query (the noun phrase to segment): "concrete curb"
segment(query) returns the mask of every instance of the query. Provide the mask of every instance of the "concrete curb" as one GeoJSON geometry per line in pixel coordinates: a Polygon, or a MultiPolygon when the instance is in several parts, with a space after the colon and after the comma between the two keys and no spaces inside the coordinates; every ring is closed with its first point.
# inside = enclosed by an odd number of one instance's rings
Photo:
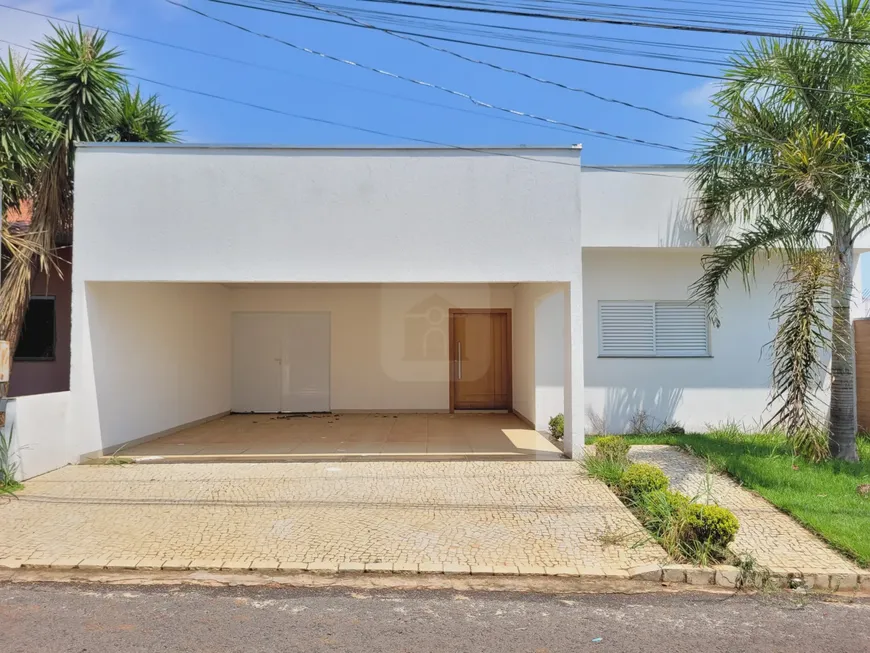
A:
{"type": "MultiPolygon", "coordinates": [[[[373,563],[321,561],[303,562],[271,560],[229,561],[144,558],[140,560],[122,559],[81,559],[65,557],[54,559],[0,559],[0,571],[30,570],[85,571],[164,571],[253,572],[284,575],[291,574],[345,575],[377,574],[382,575],[444,574],[451,575],[544,577],[551,576],[568,577],[583,581],[617,580],[647,583],[680,584],[734,589],[742,584],[742,572],[738,567],[726,565],[703,567],[677,564],[661,565],[645,565],[626,569],[577,567],[531,567],[507,565],[488,567],[435,563],[373,563]]],[[[766,582],[778,587],[802,587],[808,590],[825,591],[856,591],[870,595],[870,572],[838,569],[767,569],[763,576],[766,582]]]]}

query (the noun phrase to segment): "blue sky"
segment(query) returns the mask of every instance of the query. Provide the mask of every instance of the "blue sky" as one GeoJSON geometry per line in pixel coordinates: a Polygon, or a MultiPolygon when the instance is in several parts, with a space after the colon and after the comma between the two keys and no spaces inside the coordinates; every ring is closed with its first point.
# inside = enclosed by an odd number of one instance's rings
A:
{"type": "MultiPolygon", "coordinates": [[[[583,144],[585,164],[627,164],[676,163],[686,159],[681,153],[610,141],[579,132],[550,129],[540,123],[477,107],[464,99],[323,59],[210,21],[160,0],[0,0],[7,4],[69,19],[79,16],[83,22],[279,68],[283,73],[243,66],[113,35],[111,40],[126,51],[124,62],[133,73],[156,80],[289,111],[393,133],[393,138],[281,116],[143,83],[148,92],[157,92],[174,111],[187,141],[251,143],[334,144],[402,143],[401,135],[452,144],[583,144]]],[[[669,120],[460,60],[383,33],[215,4],[205,0],[180,0],[186,4],[246,26],[307,47],[468,93],[488,102],[598,130],[690,148],[700,128],[689,123],[669,120]]],[[[701,79],[525,55],[453,44],[435,43],[487,61],[666,112],[702,120],[707,116],[713,83],[701,79]]],[[[331,0],[333,5],[420,14],[461,20],[591,35],[732,48],[740,46],[740,37],[680,33],[658,30],[431,11],[346,0],[331,0]]],[[[494,43],[635,64],[718,74],[715,66],[522,43],[489,40],[494,43]]],[[[23,43],[39,37],[48,27],[47,20],[0,7],[0,38],[23,43]]],[[[630,4],[675,7],[674,0],[621,0],[630,4]]],[[[718,53],[697,52],[688,56],[723,57],[718,53]]]]}

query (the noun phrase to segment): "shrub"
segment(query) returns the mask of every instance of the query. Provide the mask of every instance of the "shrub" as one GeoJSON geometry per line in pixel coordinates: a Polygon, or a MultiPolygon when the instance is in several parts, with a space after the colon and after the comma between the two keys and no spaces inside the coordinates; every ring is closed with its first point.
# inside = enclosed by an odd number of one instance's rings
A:
{"type": "Polygon", "coordinates": [[[739,523],[736,517],[730,510],[716,505],[690,504],[686,510],[686,523],[687,529],[686,538],[722,549],[734,540],[739,527],[739,523]]]}
{"type": "Polygon", "coordinates": [[[684,435],[686,432],[684,427],[677,422],[666,422],[662,428],[662,432],[666,434],[677,435],[684,435]]]}
{"type": "Polygon", "coordinates": [[[596,439],[595,446],[596,456],[607,460],[623,462],[627,461],[627,457],[630,445],[625,438],[618,436],[606,436],[596,439]]]}
{"type": "Polygon", "coordinates": [[[587,456],[583,464],[586,471],[589,475],[603,482],[610,487],[615,488],[620,487],[627,465],[626,461],[616,461],[597,456],[587,456]]]}
{"type": "Polygon", "coordinates": [[[830,452],[827,433],[818,428],[805,428],[794,432],[789,436],[789,440],[793,448],[794,454],[802,457],[811,462],[817,463],[830,458],[830,452]]]}
{"type": "Polygon", "coordinates": [[[15,458],[12,448],[12,435],[10,426],[8,434],[5,428],[0,429],[0,494],[6,494],[23,487],[15,478],[18,468],[18,464],[15,458]]]}
{"type": "Polygon", "coordinates": [[[564,415],[561,413],[549,419],[549,431],[552,437],[557,440],[561,440],[564,435],[564,415]]]}
{"type": "Polygon", "coordinates": [[[647,516],[652,520],[662,520],[675,516],[682,515],[691,503],[690,499],[681,493],[668,490],[657,490],[646,495],[642,498],[640,507],[647,516]]]}
{"type": "Polygon", "coordinates": [[[670,556],[678,560],[692,557],[690,552],[687,556],[684,544],[684,535],[686,531],[686,513],[690,503],[689,498],[679,493],[666,490],[658,490],[639,496],[632,507],[635,513],[646,528],[655,536],[657,540],[670,556]]]}
{"type": "Polygon", "coordinates": [[[629,466],[624,473],[620,487],[621,491],[628,497],[636,501],[644,495],[657,491],[667,489],[669,482],[668,477],[656,466],[644,463],[636,463],[629,466]]]}
{"type": "Polygon", "coordinates": [[[650,433],[654,431],[652,416],[645,410],[637,410],[629,419],[627,433],[638,435],[650,433]]]}

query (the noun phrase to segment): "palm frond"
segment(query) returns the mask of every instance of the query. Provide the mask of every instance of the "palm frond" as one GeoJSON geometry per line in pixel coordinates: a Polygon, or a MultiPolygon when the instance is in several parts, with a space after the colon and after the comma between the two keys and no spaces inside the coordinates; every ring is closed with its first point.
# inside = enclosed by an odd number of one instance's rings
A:
{"type": "Polygon", "coordinates": [[[14,58],[10,50],[5,59],[0,58],[0,182],[3,186],[3,208],[7,209],[18,205],[22,199],[31,196],[34,178],[43,160],[44,145],[56,131],[57,124],[45,114],[48,105],[45,99],[45,90],[35,68],[28,65],[27,60],[14,58]]]}
{"type": "Polygon", "coordinates": [[[795,254],[812,247],[812,234],[808,233],[795,234],[787,225],[776,224],[770,221],[761,221],[734,235],[728,236],[723,244],[716,246],[712,252],[701,257],[701,263],[704,273],[690,288],[690,294],[693,300],[705,304],[708,308],[708,317],[715,326],[720,326],[718,295],[722,285],[727,286],[728,279],[732,273],[739,272],[747,290],[755,277],[756,264],[760,257],[769,258],[779,252],[791,252],[795,254]]]}
{"type": "Polygon", "coordinates": [[[808,252],[792,260],[777,283],[777,304],[771,318],[779,324],[771,346],[773,366],[771,404],[776,410],[767,425],[782,428],[788,435],[815,432],[824,426],[824,412],[820,396],[827,373],[826,351],[830,350],[832,343],[832,331],[831,290],[837,279],[837,265],[831,250],[808,252]]]}
{"type": "Polygon", "coordinates": [[[111,110],[105,117],[104,131],[102,135],[104,140],[116,142],[178,142],[181,132],[173,129],[174,116],[161,104],[157,95],[144,97],[138,87],[132,93],[129,87],[125,87],[114,101],[111,110]]]}
{"type": "Polygon", "coordinates": [[[64,138],[69,142],[98,140],[104,118],[111,110],[113,101],[124,88],[123,68],[116,62],[122,53],[117,49],[107,47],[105,32],[84,30],[80,24],[76,27],[62,27],[53,25],[54,32],[38,44],[40,69],[46,88],[46,98],[50,105],[49,115],[64,126],[64,138]]]}

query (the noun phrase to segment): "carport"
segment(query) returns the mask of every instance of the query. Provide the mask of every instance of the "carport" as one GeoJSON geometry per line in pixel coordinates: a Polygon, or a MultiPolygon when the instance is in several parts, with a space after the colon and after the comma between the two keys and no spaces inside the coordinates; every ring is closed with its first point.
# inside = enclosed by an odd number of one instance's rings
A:
{"type": "Polygon", "coordinates": [[[87,284],[87,306],[101,443],[87,458],[132,457],[149,461],[255,460],[428,459],[542,460],[562,458],[562,449],[545,434],[548,419],[562,410],[564,357],[564,294],[560,284],[360,284],[102,283],[87,284]]]}

